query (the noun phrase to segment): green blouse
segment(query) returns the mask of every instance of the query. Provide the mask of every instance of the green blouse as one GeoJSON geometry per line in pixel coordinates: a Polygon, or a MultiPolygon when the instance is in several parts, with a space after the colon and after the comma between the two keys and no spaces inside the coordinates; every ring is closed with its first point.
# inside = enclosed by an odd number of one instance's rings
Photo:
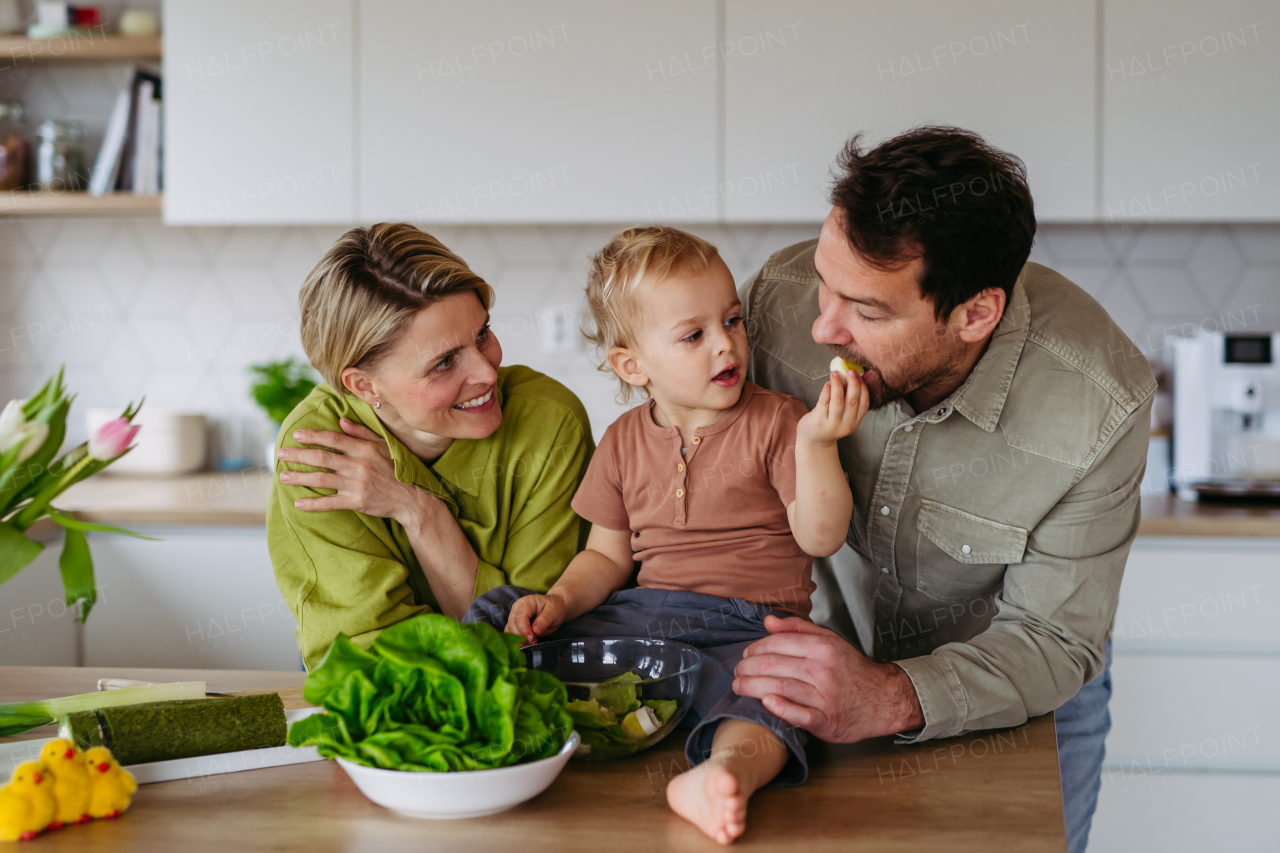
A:
{"type": "MultiPolygon", "coordinates": [[[[483,440],[457,440],[430,466],[422,462],[385,428],[370,406],[352,395],[339,395],[327,384],[318,386],[285,420],[275,446],[300,447],[291,435],[296,429],[339,430],[339,417],[363,424],[387,439],[398,481],[418,486],[440,497],[448,506],[479,557],[474,597],[507,583],[545,593],[585,544],[589,527],[570,506],[594,448],[586,411],[575,395],[558,382],[525,366],[500,367],[495,392],[504,417],[498,430],[483,440]]],[[[308,670],[318,663],[339,631],[367,647],[385,627],[436,608],[436,600],[400,523],[347,510],[306,512],[293,507],[296,499],[333,494],[333,490],[284,485],[274,479],[267,514],[268,544],[278,584],[297,622],[297,641],[308,670]]],[[[319,470],[277,460],[276,470],[319,470]]]]}

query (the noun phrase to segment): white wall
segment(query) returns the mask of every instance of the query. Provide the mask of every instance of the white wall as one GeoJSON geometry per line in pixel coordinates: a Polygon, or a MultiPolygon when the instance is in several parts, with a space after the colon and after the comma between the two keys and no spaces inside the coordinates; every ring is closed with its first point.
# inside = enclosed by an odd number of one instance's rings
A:
{"type": "MultiPolygon", "coordinates": [[[[218,425],[226,456],[248,455],[256,462],[269,425],[248,398],[246,365],[300,352],[295,294],[308,271],[343,229],[339,227],[166,228],[155,218],[131,219],[0,219],[0,400],[31,393],[60,362],[67,362],[69,385],[79,396],[75,413],[96,405],[121,406],[146,394],[149,405],[207,412],[218,425]]],[[[1163,329],[1188,324],[1244,322],[1251,328],[1280,326],[1280,226],[1160,226],[1049,226],[1041,229],[1033,259],[1054,266],[1097,297],[1146,353],[1158,358],[1163,329]]],[[[546,309],[579,303],[587,258],[616,230],[611,226],[458,226],[432,228],[435,233],[496,287],[495,318],[507,363],[527,363],[567,383],[586,403],[597,437],[618,414],[612,380],[596,373],[585,351],[552,355],[541,348],[546,309]]],[[[816,225],[694,226],[690,229],[716,243],[739,281],[758,269],[771,252],[818,234],[816,225]]],[[[83,436],[79,416],[72,422],[72,441],[83,436]]]]}

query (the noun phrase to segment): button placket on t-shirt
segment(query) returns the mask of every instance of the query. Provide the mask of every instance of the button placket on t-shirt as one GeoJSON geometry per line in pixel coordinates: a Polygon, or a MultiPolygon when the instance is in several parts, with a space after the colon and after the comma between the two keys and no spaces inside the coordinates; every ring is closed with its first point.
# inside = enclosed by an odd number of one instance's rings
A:
{"type": "Polygon", "coordinates": [[[680,483],[674,494],[676,501],[676,514],[674,522],[677,527],[684,527],[687,523],[690,488],[689,484],[693,465],[693,460],[703,440],[702,436],[695,435],[685,453],[681,454],[682,442],[677,430],[673,436],[673,445],[676,453],[677,463],[677,473],[681,474],[680,483]]]}

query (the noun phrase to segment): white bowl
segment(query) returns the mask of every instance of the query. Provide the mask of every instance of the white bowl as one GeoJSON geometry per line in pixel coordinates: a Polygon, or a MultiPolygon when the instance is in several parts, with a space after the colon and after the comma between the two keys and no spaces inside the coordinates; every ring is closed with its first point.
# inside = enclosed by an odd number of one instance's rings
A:
{"type": "Polygon", "coordinates": [[[486,770],[447,772],[419,772],[390,770],[365,766],[337,757],[337,761],[364,795],[377,804],[407,816],[436,819],[450,819],[486,816],[505,811],[542,793],[561,772],[580,742],[580,735],[575,730],[556,755],[533,762],[486,770]]]}
{"type": "MultiPolygon", "coordinates": [[[[133,419],[132,423],[140,426],[133,450],[113,463],[107,470],[114,474],[177,474],[198,471],[206,466],[208,422],[204,414],[176,411],[144,406],[133,419]]],[[[123,406],[112,408],[90,408],[85,415],[90,436],[104,424],[119,417],[123,406]]]]}

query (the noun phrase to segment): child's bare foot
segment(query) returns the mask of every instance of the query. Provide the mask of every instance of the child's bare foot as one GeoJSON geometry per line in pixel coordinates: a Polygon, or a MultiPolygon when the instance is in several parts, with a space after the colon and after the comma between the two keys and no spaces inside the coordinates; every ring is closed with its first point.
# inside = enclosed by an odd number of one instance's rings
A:
{"type": "Polygon", "coordinates": [[[725,765],[712,761],[706,761],[671,780],[667,788],[667,800],[673,811],[692,823],[719,844],[729,845],[745,831],[747,797],[742,794],[738,780],[725,765]]]}

